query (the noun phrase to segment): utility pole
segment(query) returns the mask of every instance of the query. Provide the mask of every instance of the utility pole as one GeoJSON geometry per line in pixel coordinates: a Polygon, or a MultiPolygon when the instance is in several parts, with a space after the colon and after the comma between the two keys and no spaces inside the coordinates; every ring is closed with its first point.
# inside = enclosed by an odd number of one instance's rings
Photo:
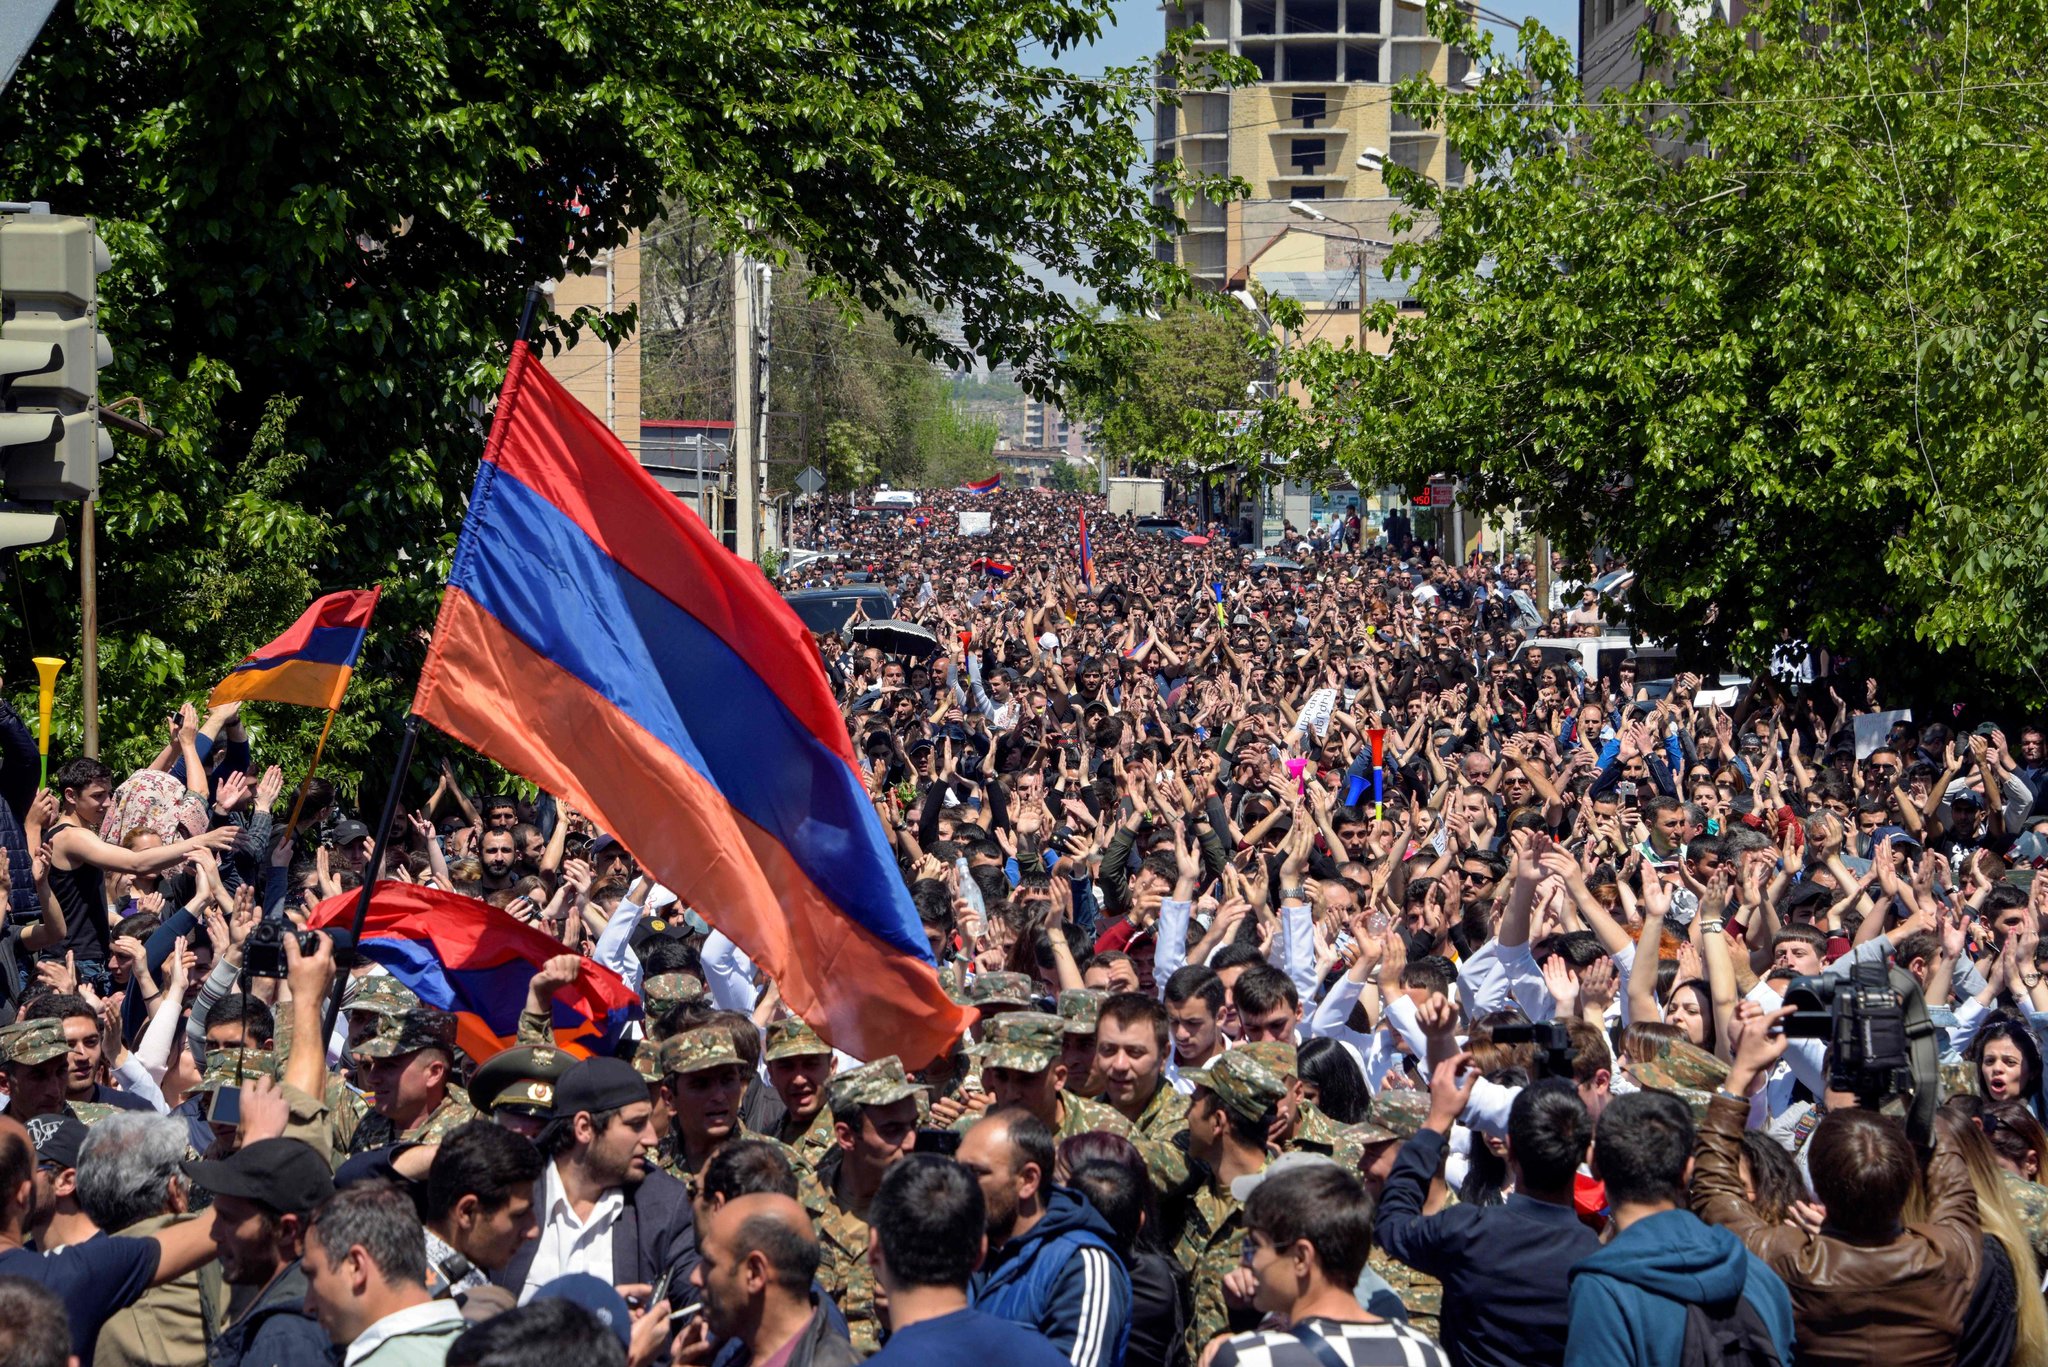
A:
{"type": "Polygon", "coordinates": [[[757,559],[770,539],[779,550],[781,543],[779,536],[774,535],[764,538],[760,514],[765,488],[765,479],[769,456],[772,266],[762,262],[758,267],[758,295],[755,315],[757,372],[755,437],[758,447],[754,479],[749,486],[750,515],[756,552],[748,558],[757,559]]]}
{"type": "Polygon", "coordinates": [[[731,265],[734,306],[734,425],[732,453],[735,513],[734,550],[741,558],[751,561],[758,559],[757,514],[758,504],[757,433],[760,411],[756,350],[758,333],[755,316],[754,271],[742,253],[734,253],[731,265]]]}
{"type": "Polygon", "coordinates": [[[80,570],[81,578],[82,645],[80,678],[83,719],[83,754],[97,759],[99,750],[98,683],[97,677],[98,647],[96,556],[95,495],[89,494],[81,502],[80,570]]]}

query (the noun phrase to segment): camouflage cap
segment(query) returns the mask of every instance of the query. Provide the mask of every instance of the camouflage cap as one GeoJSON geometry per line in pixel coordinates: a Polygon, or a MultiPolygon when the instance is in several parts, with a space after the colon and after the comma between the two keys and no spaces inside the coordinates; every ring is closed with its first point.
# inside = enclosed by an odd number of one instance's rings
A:
{"type": "Polygon", "coordinates": [[[658,1021],[678,1006],[703,999],[707,995],[702,981],[695,975],[679,972],[657,974],[643,981],[641,993],[647,1016],[651,1020],[658,1021]]]}
{"type": "Polygon", "coordinates": [[[1289,1091],[1285,1078],[1242,1047],[1226,1051],[1212,1060],[1206,1068],[1183,1074],[1187,1081],[1214,1094],[1225,1108],[1249,1120],[1257,1121],[1268,1116],[1289,1091]]]}
{"type": "Polygon", "coordinates": [[[377,973],[357,979],[344,998],[343,1007],[344,1012],[365,1012],[396,1019],[423,1006],[420,998],[396,978],[386,973],[377,973]]]}
{"type": "Polygon", "coordinates": [[[1976,1066],[1968,1061],[1960,1061],[1953,1063],[1944,1062],[1938,1065],[1938,1073],[1941,1097],[1945,1100],[1949,1097],[1959,1095],[1976,1095],[1978,1083],[1976,1066]]]}
{"type": "Polygon", "coordinates": [[[201,1079],[194,1091],[215,1091],[221,1088],[244,1085],[260,1076],[278,1077],[282,1065],[273,1052],[251,1050],[219,1049],[208,1052],[201,1079]]]}
{"type": "Polygon", "coordinates": [[[849,1115],[859,1107],[891,1104],[904,1098],[918,1095],[926,1090],[922,1085],[909,1079],[899,1058],[891,1055],[839,1074],[828,1083],[828,1105],[835,1117],[849,1115]]]}
{"type": "Polygon", "coordinates": [[[1035,993],[1034,984],[1030,978],[1020,973],[996,972],[977,975],[966,985],[964,996],[966,1004],[983,1007],[1004,1006],[1025,1010],[1032,1006],[1035,993]]]}
{"type": "Polygon", "coordinates": [[[1390,1137],[1404,1140],[1415,1136],[1422,1127],[1430,1106],[1430,1097],[1428,1091],[1399,1087],[1383,1087],[1373,1098],[1367,1123],[1387,1133],[1390,1137]]]}
{"type": "Polygon", "coordinates": [[[1098,1032],[1100,1009],[1108,994],[1099,989],[1064,989],[1057,998],[1057,1013],[1066,1023],[1066,1033],[1074,1035],[1092,1035],[1098,1032]]]}
{"type": "Polygon", "coordinates": [[[1646,1059],[1630,1061],[1626,1070],[1630,1078],[1640,1087],[1678,1092],[1693,1091],[1710,1093],[1720,1087],[1728,1075],[1729,1065],[1705,1050],[1682,1040],[1658,1040],[1646,1059]]]}
{"type": "Polygon", "coordinates": [[[690,1030],[662,1042],[658,1063],[663,1077],[678,1076],[726,1065],[742,1065],[730,1032],[724,1025],[707,1025],[690,1030]]]}
{"type": "Polygon", "coordinates": [[[660,1068],[661,1052],[661,1042],[650,1039],[642,1039],[635,1044],[627,1060],[650,1086],[662,1082],[665,1077],[660,1068]]]}
{"type": "Polygon", "coordinates": [[[576,1060],[573,1055],[552,1046],[521,1046],[500,1051],[483,1064],[472,1079],[468,1091],[471,1103],[479,1112],[487,1113],[499,1106],[525,1106],[545,1112],[552,1108],[555,1084],[576,1060]]]}
{"type": "Polygon", "coordinates": [[[817,1056],[831,1056],[834,1051],[805,1021],[795,1017],[787,1017],[771,1022],[765,1033],[764,1059],[771,1062],[784,1059],[817,1056]]]}
{"type": "Polygon", "coordinates": [[[426,1006],[417,1006],[399,1015],[384,1017],[374,1035],[354,1048],[355,1057],[372,1059],[404,1056],[425,1048],[441,1048],[453,1056],[455,1051],[456,1021],[453,1014],[426,1006]]]}
{"type": "Polygon", "coordinates": [[[61,1019],[52,1018],[32,1021],[19,1021],[0,1029],[0,1063],[32,1066],[65,1056],[69,1051],[61,1019]]]}
{"type": "Polygon", "coordinates": [[[89,1127],[124,1109],[107,1103],[85,1102],[68,1102],[68,1106],[73,1115],[82,1123],[89,1127]]]}
{"type": "Polygon", "coordinates": [[[1007,1012],[984,1021],[982,1039],[976,1052],[981,1068],[1004,1068],[1026,1073],[1043,1072],[1062,1057],[1065,1024],[1061,1017],[1049,1013],[1030,1011],[1007,1012]]]}
{"type": "Polygon", "coordinates": [[[1277,1041],[1262,1041],[1238,1045],[1233,1052],[1243,1051],[1284,1079],[1298,1077],[1298,1053],[1295,1045],[1290,1041],[1277,1041]]]}

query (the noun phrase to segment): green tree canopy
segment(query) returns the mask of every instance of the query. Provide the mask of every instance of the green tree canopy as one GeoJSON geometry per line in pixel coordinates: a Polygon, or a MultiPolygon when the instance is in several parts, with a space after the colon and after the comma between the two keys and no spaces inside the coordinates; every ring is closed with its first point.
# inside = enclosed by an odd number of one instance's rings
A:
{"type": "MultiPolygon", "coordinates": [[[[1114,332],[1045,281],[1056,272],[1128,313],[1183,294],[1186,275],[1153,259],[1153,240],[1172,227],[1178,165],[1151,166],[1134,129],[1150,103],[1150,68],[1072,81],[1056,62],[1101,31],[1108,0],[853,0],[785,5],[626,0],[69,0],[51,20],[0,104],[0,192],[99,218],[117,263],[103,283],[103,322],[116,350],[102,393],[139,396],[169,439],[146,447],[124,438],[105,478],[101,535],[106,749],[123,765],[154,752],[167,702],[194,694],[301,611],[312,589],[385,584],[378,624],[329,757],[346,784],[408,694],[525,288],[589,264],[675,203],[709,221],[720,245],[806,261],[818,296],[861,305],[922,354],[1010,360],[1026,385],[1055,390],[1114,332]],[[944,340],[929,320],[942,312],[960,318],[964,344],[944,340]]],[[[6,615],[5,673],[20,686],[30,650],[74,654],[79,624],[65,547],[29,555],[6,615]]],[[[543,321],[544,339],[588,328],[611,338],[633,323],[631,310],[543,321]]],[[[302,754],[319,720],[291,712],[302,754]]]]}
{"type": "Polygon", "coordinates": [[[2033,36],[2048,31],[2043,0],[1858,0],[1750,7],[1739,23],[1681,21],[1681,6],[1653,0],[1657,29],[1638,40],[1648,79],[1628,91],[1584,91],[1568,46],[1530,23],[1505,59],[1448,4],[1431,4],[1432,31],[1474,52],[1485,74],[1475,89],[1447,93],[1416,80],[1399,93],[1402,111],[1445,130],[1470,176],[1450,193],[1392,164],[1386,182],[1413,207],[1441,213],[1441,232],[1392,256],[1424,316],[1374,319],[1394,340],[1386,361],[1322,345],[1289,356],[1284,372],[1307,388],[1308,404],[1270,413],[1264,438],[1314,474],[1342,465],[1364,481],[1417,485],[1435,473],[1456,474],[1479,509],[1518,507],[1571,553],[1608,546],[1640,568],[1631,602],[1640,626],[1754,660],[1785,629],[1857,656],[1872,673],[1914,674],[1944,651],[1950,680],[1961,657],[1983,682],[2042,697],[2043,634],[2013,629],[2048,612],[2048,472],[2043,462],[2048,188],[2038,152],[2048,97],[2033,36]]]}
{"type": "Polygon", "coordinates": [[[1076,398],[1075,411],[1099,423],[1099,442],[1110,457],[1123,462],[1172,465],[1222,449],[1218,411],[1251,409],[1247,390],[1261,372],[1260,336],[1247,311],[1229,301],[1185,304],[1159,317],[1134,320],[1124,341],[1127,350],[1076,398]]]}

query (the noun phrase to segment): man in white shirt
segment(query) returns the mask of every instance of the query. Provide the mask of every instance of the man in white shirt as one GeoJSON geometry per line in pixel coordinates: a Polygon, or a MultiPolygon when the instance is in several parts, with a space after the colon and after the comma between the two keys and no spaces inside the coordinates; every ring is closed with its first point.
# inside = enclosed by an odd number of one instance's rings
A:
{"type": "Polygon", "coordinates": [[[310,1226],[301,1266],[307,1280],[306,1307],[337,1347],[343,1348],[342,1367],[441,1367],[449,1346],[465,1327],[461,1312],[452,1300],[433,1300],[425,1288],[426,1264],[424,1231],[411,1198],[386,1184],[366,1183],[343,1189],[321,1207],[310,1226]]]}
{"type": "Polygon", "coordinates": [[[675,1289],[684,1287],[697,1256],[689,1193],[681,1182],[648,1165],[647,1154],[657,1141],[647,1082],[629,1062],[602,1057],[582,1060],[565,1073],[556,1088],[552,1115],[538,1142],[548,1161],[533,1192],[539,1230],[491,1280],[517,1294],[522,1305],[542,1286],[569,1272],[590,1274],[628,1294],[645,1296],[664,1275],[675,1289]]]}

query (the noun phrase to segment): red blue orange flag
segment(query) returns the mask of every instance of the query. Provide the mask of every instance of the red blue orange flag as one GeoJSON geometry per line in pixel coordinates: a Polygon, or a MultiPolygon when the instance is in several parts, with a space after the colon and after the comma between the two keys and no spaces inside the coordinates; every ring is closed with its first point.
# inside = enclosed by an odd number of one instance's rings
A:
{"type": "Polygon", "coordinates": [[[382,588],[331,593],[316,600],[284,634],[252,653],[210,693],[209,707],[237,700],[271,701],[333,710],[340,705],[382,588]]]}
{"type": "Polygon", "coordinates": [[[1084,511],[1079,512],[1079,559],[1082,576],[1087,589],[1091,594],[1095,592],[1097,585],[1094,559],[1084,511]]]}
{"type": "MultiPolygon", "coordinates": [[[[358,944],[361,954],[383,965],[426,1004],[453,1013],[457,1019],[457,1042],[472,1059],[482,1060],[513,1045],[529,982],[547,959],[564,951],[561,941],[480,900],[443,891],[386,880],[376,884],[358,944]]],[[[641,1013],[638,998],[613,970],[586,959],[577,981],[557,991],[553,1006],[556,1045],[580,1056],[612,1053],[625,1024],[641,1013]]],[[[312,929],[352,926],[358,892],[328,898],[315,907],[307,923],[312,929]]]]}
{"type": "Polygon", "coordinates": [[[421,718],[573,804],[622,842],[650,872],[743,949],[777,981],[784,1000],[828,1041],[861,1059],[897,1054],[914,1069],[945,1050],[973,1018],[943,991],[918,917],[872,807],[839,711],[808,632],[759,571],[728,553],[697,517],[657,483],[598,419],[562,389],[521,342],[515,345],[413,707],[421,718]]]}
{"type": "Polygon", "coordinates": [[[996,490],[1000,484],[1000,476],[992,476],[984,480],[967,482],[959,486],[962,492],[977,495],[987,494],[996,490]]]}

